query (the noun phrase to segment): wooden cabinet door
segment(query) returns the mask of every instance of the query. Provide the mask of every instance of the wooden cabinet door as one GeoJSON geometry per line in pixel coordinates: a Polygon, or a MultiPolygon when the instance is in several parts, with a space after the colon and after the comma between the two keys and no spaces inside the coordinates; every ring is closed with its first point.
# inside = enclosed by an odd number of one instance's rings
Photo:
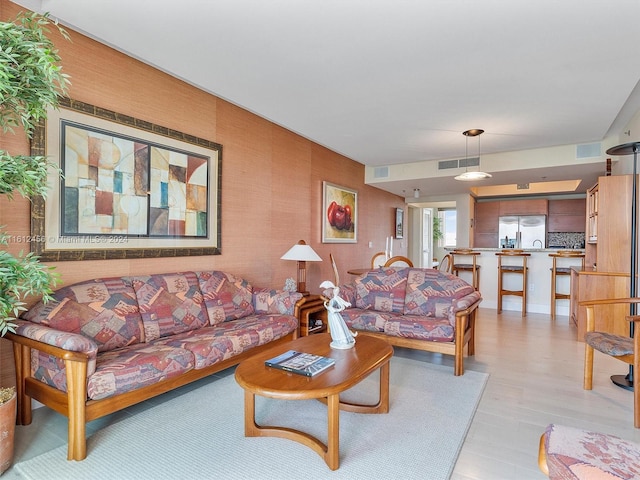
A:
{"type": "Polygon", "coordinates": [[[607,272],[619,272],[630,273],[631,239],[631,208],[632,186],[632,175],[618,175],[614,176],[600,177],[598,186],[599,198],[597,233],[597,270],[607,272]]]}
{"type": "Polygon", "coordinates": [[[548,215],[548,199],[531,199],[529,200],[516,200],[500,201],[500,207],[499,216],[510,215],[548,215]]]}
{"type": "Polygon", "coordinates": [[[479,248],[498,248],[498,237],[499,215],[500,202],[496,201],[490,202],[477,202],[475,205],[474,242],[474,247],[479,248]]]}
{"type": "Polygon", "coordinates": [[[549,200],[548,205],[548,222],[547,226],[548,232],[585,232],[586,218],[586,199],[562,199],[560,200],[549,200]]]}

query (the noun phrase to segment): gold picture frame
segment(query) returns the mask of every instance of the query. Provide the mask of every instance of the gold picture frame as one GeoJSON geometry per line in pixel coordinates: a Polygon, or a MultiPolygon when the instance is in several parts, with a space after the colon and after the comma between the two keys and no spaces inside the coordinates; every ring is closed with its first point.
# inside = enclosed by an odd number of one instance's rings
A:
{"type": "Polygon", "coordinates": [[[357,243],[357,191],[328,182],[324,180],[323,185],[322,220],[322,243],[357,243]]]}

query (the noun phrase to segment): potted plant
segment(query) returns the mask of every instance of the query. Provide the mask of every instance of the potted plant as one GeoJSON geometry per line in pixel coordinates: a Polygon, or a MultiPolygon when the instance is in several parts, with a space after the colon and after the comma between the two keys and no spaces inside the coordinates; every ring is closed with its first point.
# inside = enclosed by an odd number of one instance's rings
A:
{"type": "MultiPolygon", "coordinates": [[[[48,107],[58,108],[60,96],[65,95],[68,79],[59,66],[60,58],[52,42],[46,36],[49,26],[53,25],[67,38],[66,33],[46,15],[20,13],[14,22],[0,22],[0,125],[4,134],[16,134],[15,130],[22,131],[30,139],[36,125],[46,118],[48,107]]],[[[0,229],[0,337],[16,330],[13,322],[25,308],[25,299],[30,296],[40,296],[46,301],[51,299],[52,288],[57,283],[58,277],[51,268],[39,262],[38,257],[30,253],[14,256],[5,249],[9,243],[10,235],[0,229]]],[[[24,197],[45,196],[48,189],[47,180],[48,169],[54,167],[44,156],[12,155],[0,149],[0,193],[12,199],[15,190],[24,197]]],[[[14,387],[0,388],[0,473],[4,472],[11,464],[13,456],[13,444],[16,410],[16,396],[14,387]]]]}
{"type": "Polygon", "coordinates": [[[433,237],[434,245],[436,244],[438,240],[442,239],[444,237],[444,233],[442,230],[442,220],[439,216],[434,216],[433,219],[433,237]]]}

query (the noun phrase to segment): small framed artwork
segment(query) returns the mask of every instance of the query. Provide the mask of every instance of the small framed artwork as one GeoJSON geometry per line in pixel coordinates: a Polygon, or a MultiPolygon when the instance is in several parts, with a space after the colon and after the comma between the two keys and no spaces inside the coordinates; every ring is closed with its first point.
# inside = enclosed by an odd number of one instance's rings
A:
{"type": "Polygon", "coordinates": [[[323,186],[322,219],[322,243],[357,243],[357,191],[324,181],[323,186]]]}
{"type": "Polygon", "coordinates": [[[401,239],[403,238],[404,230],[404,210],[401,208],[396,208],[395,234],[395,238],[397,239],[401,239]]]}

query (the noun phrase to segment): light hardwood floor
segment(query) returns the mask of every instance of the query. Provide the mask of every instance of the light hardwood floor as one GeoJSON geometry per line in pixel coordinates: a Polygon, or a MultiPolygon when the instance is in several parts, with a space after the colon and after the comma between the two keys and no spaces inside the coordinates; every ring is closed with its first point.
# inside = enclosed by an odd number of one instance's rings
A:
{"type": "MultiPolygon", "coordinates": [[[[519,312],[504,311],[499,315],[492,309],[481,309],[477,317],[476,355],[465,360],[466,369],[487,372],[490,377],[455,467],[452,480],[540,480],[546,478],[537,468],[538,440],[548,423],[560,423],[614,434],[640,443],[640,431],[633,428],[632,393],[613,385],[609,378],[613,374],[627,373],[627,365],[596,352],[593,391],[582,390],[582,377],[584,344],[577,341],[575,328],[569,326],[568,318],[560,316],[553,322],[549,315],[529,314],[523,318],[519,312]]],[[[33,425],[26,427],[17,427],[15,461],[24,460],[66,443],[66,418],[46,408],[35,409],[33,425]]],[[[396,348],[396,354],[428,362],[453,365],[451,357],[396,348]]],[[[90,423],[89,432],[117,420],[119,415],[131,415],[140,406],[90,423]]],[[[17,473],[10,469],[2,475],[3,480],[19,479],[17,473]]]]}

